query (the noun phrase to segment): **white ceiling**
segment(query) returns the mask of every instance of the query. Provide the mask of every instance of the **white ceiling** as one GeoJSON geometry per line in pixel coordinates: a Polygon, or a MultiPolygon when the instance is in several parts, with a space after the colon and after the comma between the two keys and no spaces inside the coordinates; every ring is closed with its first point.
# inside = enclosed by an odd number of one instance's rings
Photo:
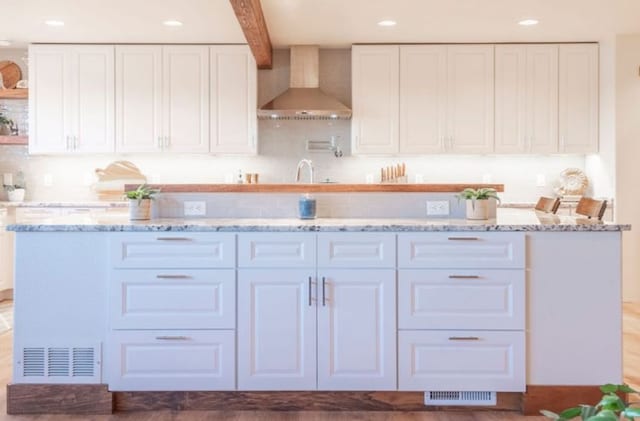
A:
{"type": "MultiPolygon", "coordinates": [[[[640,0],[261,0],[274,47],[283,47],[293,44],[316,44],[326,47],[344,47],[353,43],[440,42],[587,41],[597,41],[618,33],[640,33],[640,0]],[[526,17],[535,17],[541,21],[536,27],[521,27],[515,22],[526,17]],[[376,22],[383,19],[395,19],[399,25],[389,28],[377,27],[376,22]]],[[[23,46],[30,42],[107,43],[245,43],[244,38],[228,0],[1,0],[0,39],[9,39],[17,46],[23,46]],[[66,23],[65,27],[53,28],[42,24],[46,19],[59,19],[66,23]],[[179,28],[164,27],[161,22],[168,19],[184,21],[184,26],[179,28]]]]}

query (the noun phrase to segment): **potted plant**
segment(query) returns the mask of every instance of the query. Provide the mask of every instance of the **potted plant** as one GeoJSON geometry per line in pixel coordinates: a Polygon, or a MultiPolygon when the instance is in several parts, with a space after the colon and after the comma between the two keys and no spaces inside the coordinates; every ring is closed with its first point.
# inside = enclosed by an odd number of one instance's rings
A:
{"type": "Polygon", "coordinates": [[[131,191],[125,192],[125,198],[129,199],[129,216],[130,220],[146,220],[150,219],[151,200],[153,200],[155,194],[159,193],[159,189],[151,189],[145,184],[137,186],[137,189],[131,191]]]}
{"type": "Polygon", "coordinates": [[[500,202],[500,200],[496,193],[496,190],[491,188],[479,188],[481,189],[466,188],[457,195],[458,199],[466,199],[466,215],[467,219],[478,220],[483,220],[488,219],[489,209],[489,199],[492,198],[500,202]]]}
{"type": "Polygon", "coordinates": [[[9,202],[23,202],[25,195],[25,188],[24,175],[20,170],[16,176],[15,184],[13,182],[12,177],[8,174],[4,177],[10,177],[3,180],[10,184],[2,184],[7,194],[9,202]]]}
{"type": "Polygon", "coordinates": [[[11,128],[13,124],[13,120],[6,118],[1,112],[0,114],[0,135],[11,135],[11,128]]]}
{"type": "Polygon", "coordinates": [[[622,419],[629,420],[634,420],[640,416],[640,408],[632,407],[621,398],[617,393],[638,393],[636,391],[625,384],[619,385],[611,384],[607,384],[600,387],[603,395],[599,403],[595,405],[582,405],[564,410],[558,414],[547,410],[541,410],[542,415],[553,420],[564,421],[570,420],[579,417],[584,421],[617,421],[622,419]]]}

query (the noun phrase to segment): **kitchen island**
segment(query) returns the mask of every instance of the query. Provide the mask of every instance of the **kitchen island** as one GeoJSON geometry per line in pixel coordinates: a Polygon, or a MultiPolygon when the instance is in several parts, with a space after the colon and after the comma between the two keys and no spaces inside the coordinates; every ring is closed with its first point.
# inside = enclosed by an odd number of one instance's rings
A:
{"type": "Polygon", "coordinates": [[[452,219],[162,219],[131,223],[124,217],[64,217],[9,226],[16,234],[14,381],[8,388],[8,413],[67,411],[89,413],[159,408],[192,409],[375,409],[424,410],[424,392],[438,405],[457,405],[460,400],[443,401],[441,396],[480,396],[490,400],[497,391],[497,407],[535,413],[539,408],[556,409],[599,398],[598,384],[622,382],[620,247],[622,233],[631,226],[539,214],[519,209],[499,209],[497,218],[481,222],[452,219]],[[555,403],[545,400],[552,393],[555,403]]]}

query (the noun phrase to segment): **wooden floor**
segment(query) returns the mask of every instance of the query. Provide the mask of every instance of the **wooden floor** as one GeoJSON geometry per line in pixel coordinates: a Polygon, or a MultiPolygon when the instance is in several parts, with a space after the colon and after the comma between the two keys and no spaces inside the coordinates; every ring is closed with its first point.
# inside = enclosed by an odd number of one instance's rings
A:
{"type": "MultiPolygon", "coordinates": [[[[60,415],[14,416],[6,415],[6,390],[4,386],[11,380],[11,358],[12,332],[7,332],[0,335],[0,421],[9,420],[15,421],[24,420],[55,421],[92,420],[180,421],[303,421],[417,421],[421,420],[438,421],[468,421],[547,420],[543,417],[526,417],[511,413],[485,412],[435,412],[405,413],[383,412],[317,412],[313,411],[297,412],[235,411],[161,411],[128,413],[108,416],[78,416],[60,415]]],[[[625,304],[623,324],[624,336],[624,367],[625,381],[637,390],[640,389],[640,305],[625,304]]]]}

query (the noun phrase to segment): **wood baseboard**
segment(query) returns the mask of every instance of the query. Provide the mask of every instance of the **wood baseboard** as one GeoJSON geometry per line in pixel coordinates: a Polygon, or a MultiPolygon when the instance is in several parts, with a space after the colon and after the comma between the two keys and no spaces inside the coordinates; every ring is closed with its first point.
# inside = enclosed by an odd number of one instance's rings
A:
{"type": "Polygon", "coordinates": [[[7,300],[13,300],[13,289],[7,289],[3,290],[0,290],[0,302],[7,300]]]}
{"type": "Polygon", "coordinates": [[[563,386],[551,385],[547,386],[541,385],[529,385],[526,392],[522,396],[522,413],[525,415],[540,415],[540,410],[545,409],[558,413],[568,408],[577,406],[580,404],[595,404],[599,402],[602,396],[599,386],[563,386]]]}
{"type": "Polygon", "coordinates": [[[7,384],[7,414],[13,415],[22,414],[109,414],[113,413],[113,404],[112,393],[107,390],[107,385],[77,385],[55,384],[7,384]]]}

